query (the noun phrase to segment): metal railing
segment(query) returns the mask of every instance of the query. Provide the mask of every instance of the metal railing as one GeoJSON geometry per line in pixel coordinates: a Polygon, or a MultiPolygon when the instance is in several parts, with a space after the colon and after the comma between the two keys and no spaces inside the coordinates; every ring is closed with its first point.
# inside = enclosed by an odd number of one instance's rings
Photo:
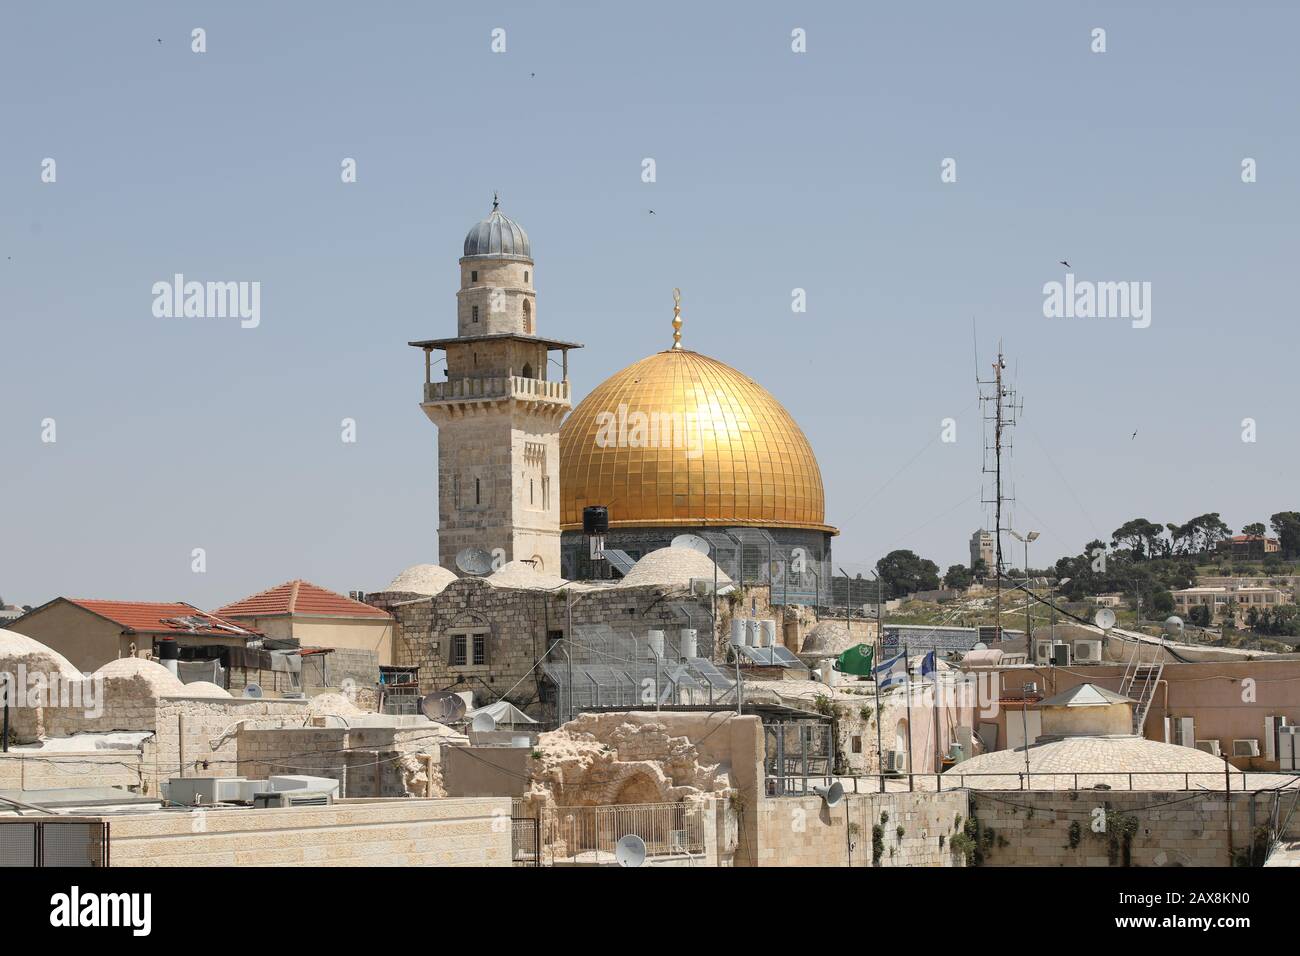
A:
{"type": "Polygon", "coordinates": [[[0,818],[0,867],[109,867],[110,846],[109,823],[97,821],[59,820],[20,818],[0,818]]]}
{"type": "Polygon", "coordinates": [[[1230,773],[1211,771],[1071,771],[952,773],[837,774],[832,777],[816,777],[769,775],[765,778],[767,796],[810,796],[813,786],[825,786],[832,781],[838,781],[847,793],[880,793],[892,790],[939,792],[968,789],[1015,790],[1067,790],[1265,792],[1297,788],[1291,787],[1246,787],[1246,774],[1235,770],[1230,773]],[[1240,778],[1237,787],[1233,785],[1233,775],[1240,778]]]}
{"type": "Polygon", "coordinates": [[[549,808],[542,815],[541,841],[545,858],[551,863],[571,861],[612,862],[618,841],[624,836],[634,834],[645,841],[648,857],[695,855],[704,853],[703,810],[698,804],[675,803],[549,808]]]}

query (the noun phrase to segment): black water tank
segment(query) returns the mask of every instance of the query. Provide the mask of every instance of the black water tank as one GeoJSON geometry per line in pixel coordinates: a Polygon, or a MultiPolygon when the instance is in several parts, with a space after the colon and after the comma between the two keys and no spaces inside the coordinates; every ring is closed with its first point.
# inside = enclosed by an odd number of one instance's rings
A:
{"type": "Polygon", "coordinates": [[[173,638],[167,637],[155,638],[154,645],[156,655],[159,660],[179,660],[179,647],[177,643],[173,638]]]}
{"type": "Polygon", "coordinates": [[[604,506],[588,506],[583,509],[583,530],[585,535],[602,535],[608,533],[609,525],[608,508],[604,506]]]}

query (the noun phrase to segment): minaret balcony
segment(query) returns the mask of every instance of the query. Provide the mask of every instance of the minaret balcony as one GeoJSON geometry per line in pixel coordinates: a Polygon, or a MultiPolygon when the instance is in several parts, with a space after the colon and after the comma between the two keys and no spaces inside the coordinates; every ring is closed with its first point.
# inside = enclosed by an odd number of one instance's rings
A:
{"type": "Polygon", "coordinates": [[[567,406],[571,405],[571,390],[569,381],[555,381],[517,376],[498,376],[454,379],[441,382],[427,382],[424,386],[424,404],[456,403],[485,401],[518,400],[527,402],[552,403],[567,406]]]}

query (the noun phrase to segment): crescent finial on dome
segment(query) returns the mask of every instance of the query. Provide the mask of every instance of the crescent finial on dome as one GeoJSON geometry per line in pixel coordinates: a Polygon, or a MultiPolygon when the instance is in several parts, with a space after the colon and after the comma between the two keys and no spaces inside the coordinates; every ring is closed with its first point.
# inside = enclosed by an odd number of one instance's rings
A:
{"type": "Polygon", "coordinates": [[[674,288],[673,292],[674,302],[674,316],[672,322],[674,343],[672,347],[673,350],[681,350],[681,331],[682,325],[680,301],[681,303],[681,294],[679,288],[674,288]]]}

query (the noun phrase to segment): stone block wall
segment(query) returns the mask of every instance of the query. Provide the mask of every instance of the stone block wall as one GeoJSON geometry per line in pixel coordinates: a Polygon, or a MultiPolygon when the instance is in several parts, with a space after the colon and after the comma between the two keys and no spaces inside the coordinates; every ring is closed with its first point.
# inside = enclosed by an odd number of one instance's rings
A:
{"type": "Polygon", "coordinates": [[[145,777],[145,757],[139,749],[107,752],[73,753],[68,752],[48,753],[16,751],[0,755],[0,790],[33,790],[75,787],[116,787],[139,789],[145,777]]]}
{"type": "MultiPolygon", "coordinates": [[[[1258,834],[1256,829],[1270,821],[1275,795],[1268,793],[1109,791],[997,792],[971,791],[971,813],[979,828],[982,866],[1228,866],[1232,858],[1250,850],[1258,834]],[[1105,821],[1105,832],[1093,832],[1092,824],[1099,817],[1105,821]]],[[[1283,794],[1280,817],[1284,819],[1300,792],[1283,794]]]]}
{"type": "Polygon", "coordinates": [[[344,801],[323,808],[199,810],[184,812],[134,814],[110,818],[111,861],[114,866],[159,866],[180,867],[215,866],[511,866],[510,800],[501,798],[472,799],[344,801]]]}
{"type": "Polygon", "coordinates": [[[743,813],[735,866],[964,866],[964,856],[951,848],[951,837],[967,815],[967,795],[963,790],[944,793],[898,793],[847,795],[839,806],[828,808],[818,796],[765,798],[743,813]],[[879,850],[873,849],[873,830],[880,826],[879,850]],[[752,813],[752,823],[743,819],[752,813]]]}
{"type": "Polygon", "coordinates": [[[238,776],[238,733],[244,728],[279,727],[287,723],[306,723],[308,703],[304,700],[260,699],[229,699],[169,697],[159,699],[156,726],[156,756],[148,763],[147,773],[156,788],[174,776],[238,776]]]}
{"type": "MultiPolygon", "coordinates": [[[[672,612],[662,588],[652,586],[577,592],[498,587],[480,579],[462,578],[431,599],[413,601],[409,594],[385,593],[367,595],[368,603],[393,613],[399,624],[393,659],[398,666],[419,666],[421,693],[452,687],[475,690],[477,705],[492,701],[494,691],[509,692],[506,698],[536,719],[548,720],[554,717],[553,706],[545,700],[540,669],[534,665],[548,649],[548,635],[566,634],[570,615],[565,601],[573,599],[572,622],[574,629],[599,624],[642,634],[651,629],[664,629],[673,645],[684,620],[672,612]],[[489,629],[487,665],[451,666],[449,630],[478,627],[489,629]]],[[[708,609],[702,605],[695,621],[700,631],[700,651],[707,657],[708,609]]]]}
{"type": "Polygon", "coordinates": [[[254,779],[283,774],[304,774],[338,780],[342,797],[441,796],[441,735],[435,730],[382,728],[330,728],[308,727],[299,729],[246,729],[240,731],[238,747],[238,775],[254,779]]]}

